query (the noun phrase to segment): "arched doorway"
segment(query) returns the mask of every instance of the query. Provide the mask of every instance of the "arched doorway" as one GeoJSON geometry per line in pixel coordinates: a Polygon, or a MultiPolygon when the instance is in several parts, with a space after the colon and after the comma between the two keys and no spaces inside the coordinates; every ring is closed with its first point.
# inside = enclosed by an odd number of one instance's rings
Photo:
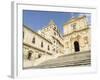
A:
{"type": "Polygon", "coordinates": [[[31,60],[32,54],[34,52],[30,51],[28,53],[27,59],[30,60],[31,60]]]}
{"type": "Polygon", "coordinates": [[[75,52],[81,51],[80,50],[80,48],[79,43],[80,42],[76,41],[74,43],[74,48],[75,52]]]}

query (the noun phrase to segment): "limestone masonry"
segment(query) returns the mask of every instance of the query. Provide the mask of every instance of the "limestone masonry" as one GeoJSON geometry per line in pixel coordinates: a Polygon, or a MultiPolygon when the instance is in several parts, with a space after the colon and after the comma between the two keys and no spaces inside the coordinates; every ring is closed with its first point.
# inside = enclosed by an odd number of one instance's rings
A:
{"type": "Polygon", "coordinates": [[[23,25],[23,66],[24,68],[33,67],[38,65],[45,61],[46,61],[58,58],[59,56],[79,54],[83,54],[83,52],[89,51],[90,53],[91,43],[90,26],[87,21],[86,16],[79,16],[81,17],[73,18],[67,22],[63,24],[63,32],[62,34],[53,20],[52,19],[46,27],[43,27],[43,29],[39,30],[36,32],[28,27],[29,26],[23,25]]]}

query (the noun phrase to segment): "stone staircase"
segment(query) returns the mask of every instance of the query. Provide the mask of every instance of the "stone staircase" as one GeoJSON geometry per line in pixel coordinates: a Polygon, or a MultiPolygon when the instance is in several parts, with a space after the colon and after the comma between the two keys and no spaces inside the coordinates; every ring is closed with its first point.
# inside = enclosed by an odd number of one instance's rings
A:
{"type": "Polygon", "coordinates": [[[57,57],[57,58],[45,61],[40,64],[36,66],[33,66],[33,68],[53,68],[62,67],[75,66],[89,65],[91,64],[91,60],[90,51],[87,51],[83,52],[79,52],[68,55],[64,55],[57,57]]]}

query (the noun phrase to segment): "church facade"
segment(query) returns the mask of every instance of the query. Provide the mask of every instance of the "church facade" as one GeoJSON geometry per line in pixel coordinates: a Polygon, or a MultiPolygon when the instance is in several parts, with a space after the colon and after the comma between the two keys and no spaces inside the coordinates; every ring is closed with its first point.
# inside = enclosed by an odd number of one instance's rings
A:
{"type": "Polygon", "coordinates": [[[90,53],[90,48],[91,46],[90,41],[91,43],[90,36],[91,38],[90,32],[90,28],[88,23],[87,22],[86,16],[82,16],[80,17],[74,18],[70,20],[66,23],[63,26],[63,31],[64,29],[63,36],[60,32],[60,31],[57,26],[53,20],[51,20],[47,26],[40,30],[36,32],[29,28],[25,25],[22,27],[24,27],[23,30],[23,63],[24,63],[23,67],[25,68],[34,66],[40,64],[42,62],[47,60],[56,58],[63,55],[76,54],[81,54],[81,52],[89,51],[90,53]]]}
{"type": "Polygon", "coordinates": [[[85,51],[90,51],[91,42],[90,37],[91,37],[90,32],[90,26],[91,25],[87,24],[86,16],[82,16],[82,17],[72,19],[66,23],[64,25],[64,44],[65,54],[69,54],[73,53],[77,52],[75,53],[85,51]]]}

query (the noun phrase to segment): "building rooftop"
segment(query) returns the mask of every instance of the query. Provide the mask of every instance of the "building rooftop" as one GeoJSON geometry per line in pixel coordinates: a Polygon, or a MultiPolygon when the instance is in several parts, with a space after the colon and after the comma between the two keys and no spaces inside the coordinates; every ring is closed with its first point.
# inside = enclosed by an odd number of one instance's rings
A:
{"type": "Polygon", "coordinates": [[[81,19],[86,18],[86,16],[78,16],[80,17],[73,18],[63,24],[65,25],[69,24],[73,22],[81,19]]]}
{"type": "Polygon", "coordinates": [[[45,40],[52,44],[52,42],[42,36],[38,33],[33,30],[27,26],[25,25],[23,25],[24,27],[36,34],[45,40]]]}

